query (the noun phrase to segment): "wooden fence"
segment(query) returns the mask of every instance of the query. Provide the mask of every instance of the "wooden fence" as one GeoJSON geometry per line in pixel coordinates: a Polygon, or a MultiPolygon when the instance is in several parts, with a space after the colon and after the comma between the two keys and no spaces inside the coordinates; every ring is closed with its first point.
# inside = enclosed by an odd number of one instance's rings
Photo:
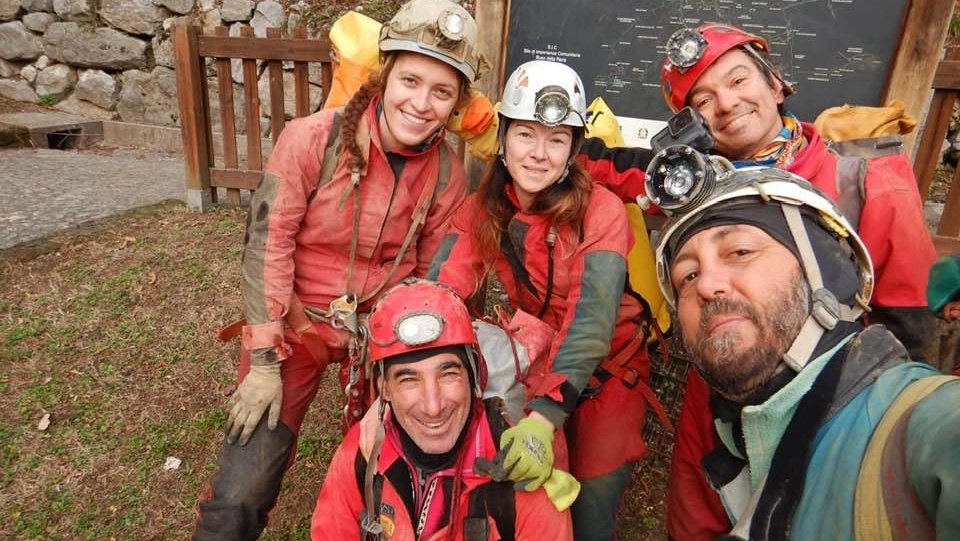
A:
{"type": "MultiPolygon", "coordinates": [[[[293,38],[282,38],[280,28],[267,28],[267,38],[254,37],[252,28],[243,28],[239,37],[229,37],[227,27],[216,27],[213,35],[203,35],[198,27],[182,24],[176,27],[173,36],[187,187],[187,199],[190,207],[203,210],[218,202],[218,188],[226,189],[226,204],[240,204],[241,190],[254,190],[260,182],[263,164],[263,150],[260,123],[262,109],[258,89],[258,63],[265,63],[269,84],[270,137],[275,142],[285,124],[283,73],[285,62],[293,62],[295,117],[312,113],[308,70],[311,62],[320,64],[322,79],[320,104],[325,99],[332,79],[331,46],[327,39],[306,39],[304,29],[295,30],[293,38]],[[242,124],[246,126],[244,161],[240,157],[230,61],[236,59],[242,62],[243,87],[242,124]],[[211,103],[207,80],[208,70],[215,71],[219,98],[219,122],[222,132],[216,149],[211,114],[211,103]]],[[[934,95],[924,126],[914,164],[921,194],[926,199],[940,156],[940,148],[949,124],[952,108],[960,93],[960,48],[952,48],[939,64],[933,81],[934,95]]],[[[941,220],[934,241],[940,253],[960,253],[960,167],[951,184],[941,220]]],[[[460,154],[464,155],[461,142],[460,154]]]]}
{"type": "Polygon", "coordinates": [[[319,63],[321,74],[320,104],[325,100],[332,80],[331,49],[328,39],[307,39],[305,29],[295,30],[293,38],[283,38],[279,28],[267,28],[266,37],[255,37],[252,28],[242,28],[239,37],[229,37],[227,27],[217,27],[213,35],[203,35],[198,27],[181,23],[174,30],[173,38],[187,189],[187,202],[192,209],[205,210],[218,201],[218,188],[226,189],[226,204],[240,204],[241,190],[254,190],[259,185],[262,174],[264,152],[260,122],[262,109],[258,86],[258,63],[265,64],[269,85],[269,101],[266,105],[270,119],[270,134],[272,141],[276,141],[285,124],[284,84],[283,79],[284,63],[293,62],[294,117],[311,114],[311,86],[309,82],[309,63],[319,63]],[[231,62],[238,58],[242,65],[242,123],[245,127],[245,147],[242,160],[239,150],[231,62]],[[220,145],[216,148],[211,115],[211,103],[207,80],[208,69],[215,71],[219,98],[220,145]]]}
{"type": "MultiPolygon", "coordinates": [[[[938,66],[933,83],[934,94],[927,115],[914,164],[914,169],[921,195],[926,198],[932,185],[941,153],[941,146],[948,129],[954,105],[960,95],[960,46],[948,49],[943,61],[938,66]]],[[[950,186],[943,212],[934,240],[940,254],[960,253],[960,167],[957,167],[950,186]]]]}

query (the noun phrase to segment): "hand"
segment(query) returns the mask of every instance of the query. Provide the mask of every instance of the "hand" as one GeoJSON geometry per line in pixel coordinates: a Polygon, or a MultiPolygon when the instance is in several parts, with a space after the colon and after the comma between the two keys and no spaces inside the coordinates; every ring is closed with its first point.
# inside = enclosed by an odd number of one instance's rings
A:
{"type": "Polygon", "coordinates": [[[551,473],[550,477],[543,483],[543,488],[556,509],[561,512],[570,507],[577,497],[580,491],[581,485],[579,481],[571,474],[565,471],[554,468],[551,473]]]}
{"type": "Polygon", "coordinates": [[[500,439],[501,450],[495,458],[504,470],[507,478],[515,482],[518,490],[533,491],[537,489],[550,477],[553,467],[553,426],[547,421],[538,419],[539,415],[534,413],[523,419],[515,426],[505,430],[500,439]]]}
{"type": "Polygon", "coordinates": [[[280,416],[282,399],[282,383],[280,375],[280,362],[261,365],[251,365],[249,372],[230,398],[227,406],[228,414],[226,426],[227,442],[233,444],[239,435],[239,445],[245,445],[259,422],[265,411],[269,409],[268,428],[273,431],[276,427],[280,416]]]}

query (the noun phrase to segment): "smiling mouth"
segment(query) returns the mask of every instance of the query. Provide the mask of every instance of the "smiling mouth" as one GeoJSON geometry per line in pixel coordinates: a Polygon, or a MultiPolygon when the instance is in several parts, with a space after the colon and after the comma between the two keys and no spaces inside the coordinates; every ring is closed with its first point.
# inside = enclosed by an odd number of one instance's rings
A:
{"type": "Polygon", "coordinates": [[[401,110],[401,114],[404,119],[411,123],[420,125],[424,125],[428,123],[427,119],[402,111],[401,110]]]}
{"type": "Polygon", "coordinates": [[[431,422],[419,421],[418,420],[419,424],[429,430],[435,431],[441,428],[446,424],[446,420],[441,420],[439,421],[431,422]]]}
{"type": "Polygon", "coordinates": [[[737,116],[722,126],[721,131],[735,130],[740,128],[745,124],[747,119],[754,111],[748,111],[737,116]]]}

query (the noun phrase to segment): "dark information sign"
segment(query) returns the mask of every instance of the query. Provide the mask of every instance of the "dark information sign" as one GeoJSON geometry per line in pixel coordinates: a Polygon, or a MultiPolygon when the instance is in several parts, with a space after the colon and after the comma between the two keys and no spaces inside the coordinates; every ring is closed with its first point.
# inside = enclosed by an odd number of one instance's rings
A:
{"type": "Polygon", "coordinates": [[[797,94],[788,99],[788,107],[802,119],[811,121],[825,108],[840,104],[879,105],[899,36],[907,0],[783,0],[755,1],[709,0],[512,0],[510,10],[506,74],[525,61],[536,59],[564,61],[579,72],[586,86],[588,101],[602,95],[616,115],[661,120],[670,117],[658,84],[664,42],[677,29],[707,21],[730,22],[770,41],[775,62],[783,69],[786,79],[796,84],[797,94]]]}

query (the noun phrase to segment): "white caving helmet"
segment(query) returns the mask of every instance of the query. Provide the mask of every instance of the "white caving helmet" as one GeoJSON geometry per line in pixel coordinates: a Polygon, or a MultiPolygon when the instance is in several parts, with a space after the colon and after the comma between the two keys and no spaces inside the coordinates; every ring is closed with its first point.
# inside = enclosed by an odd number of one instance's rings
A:
{"type": "MultiPolygon", "coordinates": [[[[499,156],[503,161],[506,128],[510,120],[536,121],[548,126],[568,125],[574,128],[574,141],[568,165],[574,161],[582,143],[586,127],[586,113],[587,105],[583,84],[577,72],[564,63],[535,60],[524,63],[513,71],[504,86],[502,99],[498,107],[500,117],[499,130],[499,156]]],[[[567,176],[565,172],[561,180],[567,176]]]]}
{"type": "Polygon", "coordinates": [[[549,61],[533,60],[520,65],[510,76],[505,84],[499,114],[509,119],[537,121],[549,126],[566,125],[585,128],[586,103],[583,84],[578,74],[566,64],[549,61]]]}
{"type": "Polygon", "coordinates": [[[806,365],[821,337],[840,321],[854,321],[867,311],[874,285],[873,265],[866,247],[842,212],[830,199],[805,180],[788,172],[773,168],[747,168],[727,173],[713,185],[699,204],[685,212],[674,213],[664,225],[656,251],[657,277],[663,295],[675,310],[677,301],[670,275],[670,269],[676,253],[692,235],[707,228],[726,223],[742,223],[755,226],[765,231],[796,254],[811,292],[811,308],[802,328],[782,359],[787,366],[798,372],[806,365]]]}

